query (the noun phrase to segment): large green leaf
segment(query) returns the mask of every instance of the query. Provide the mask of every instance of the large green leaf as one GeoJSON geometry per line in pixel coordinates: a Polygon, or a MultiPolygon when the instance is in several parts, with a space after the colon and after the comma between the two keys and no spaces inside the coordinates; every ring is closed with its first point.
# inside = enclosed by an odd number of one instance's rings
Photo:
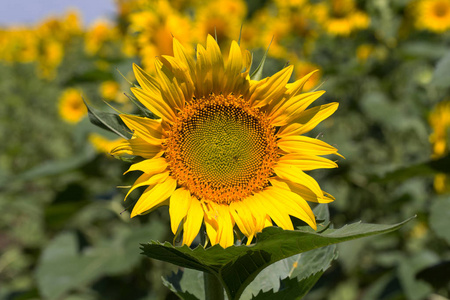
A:
{"type": "Polygon", "coordinates": [[[279,297],[287,299],[299,299],[303,296],[310,290],[326,269],[330,268],[332,260],[336,258],[336,244],[316,249],[284,259],[273,264],[264,269],[251,283],[244,291],[241,298],[242,300],[249,299],[274,299],[267,296],[275,294],[279,297]],[[250,297],[251,293],[257,296],[250,297]]]}
{"type": "MultiPolygon", "coordinates": [[[[309,290],[324,271],[330,266],[331,262],[336,256],[336,245],[331,245],[286,258],[270,265],[260,272],[243,293],[240,298],[242,300],[259,299],[261,297],[269,297],[275,293],[282,295],[297,295],[299,297],[309,290]]],[[[172,291],[178,295],[181,299],[188,300],[194,299],[205,300],[203,272],[190,269],[183,269],[163,279],[163,283],[172,291]]],[[[324,204],[320,204],[314,209],[314,213],[325,225],[329,223],[329,216],[328,205],[324,204]]],[[[290,297],[289,299],[293,299],[296,297],[290,297]]]]}
{"type": "Polygon", "coordinates": [[[214,274],[222,283],[227,293],[231,299],[238,299],[244,290],[265,267],[278,261],[297,254],[322,247],[354,239],[393,231],[397,229],[409,220],[393,225],[364,224],[358,223],[347,225],[339,229],[327,229],[321,233],[317,233],[300,230],[291,231],[275,227],[266,228],[257,235],[257,243],[250,246],[232,246],[225,249],[218,245],[205,249],[201,246],[191,250],[188,246],[176,247],[167,242],[165,244],[155,241],[142,245],[143,254],[151,258],[169,262],[180,266],[214,274]]]}

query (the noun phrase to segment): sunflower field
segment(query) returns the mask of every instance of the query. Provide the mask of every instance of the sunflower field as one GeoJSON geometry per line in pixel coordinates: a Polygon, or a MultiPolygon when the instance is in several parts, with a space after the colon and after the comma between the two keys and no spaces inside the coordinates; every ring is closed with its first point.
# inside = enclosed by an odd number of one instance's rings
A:
{"type": "Polygon", "coordinates": [[[230,299],[252,299],[439,300],[450,299],[450,0],[116,0],[116,15],[110,20],[100,20],[84,27],[81,15],[74,10],[31,25],[0,27],[0,123],[0,300],[113,299],[159,300],[168,299],[205,299],[201,267],[190,268],[186,254],[177,254],[181,263],[167,263],[174,248],[188,250],[210,242],[215,247],[256,247],[271,233],[282,239],[287,231],[300,227],[310,233],[323,227],[350,228],[355,223],[398,224],[409,219],[403,226],[385,234],[353,240],[280,259],[276,268],[285,268],[287,274],[301,282],[318,274],[303,293],[291,293],[290,281],[275,271],[262,272],[230,299]],[[205,143],[232,143],[234,154],[216,168],[215,159],[222,155],[220,146],[204,153],[205,143]],[[212,68],[211,82],[197,74],[207,70],[202,63],[206,56],[222,61],[222,70],[212,68]],[[259,169],[251,179],[241,174],[254,167],[255,157],[249,157],[241,171],[239,161],[252,151],[257,151],[259,169]],[[312,203],[297,211],[289,199],[301,196],[312,203]],[[294,109],[285,104],[294,99],[308,99],[304,107],[294,109]],[[220,113],[209,121],[212,129],[202,129],[200,122],[216,110],[220,113]],[[305,149],[295,151],[301,140],[287,137],[290,133],[302,134],[305,149]],[[207,175],[198,176],[182,163],[187,160],[207,175]],[[176,91],[195,100],[183,102],[170,98],[176,91]],[[295,128],[306,112],[312,113],[304,127],[295,128]],[[238,123],[222,132],[222,121],[230,119],[238,123]],[[250,143],[241,142],[243,128],[249,128],[250,143]],[[289,163],[302,167],[297,175],[289,173],[289,163]],[[164,101],[150,95],[157,84],[164,101]],[[315,262],[320,274],[307,271],[315,262]],[[185,148],[191,151],[185,160],[180,159],[185,148]],[[231,202],[235,210],[221,209],[231,202]],[[157,184],[158,191],[143,188],[157,184]],[[194,104],[200,97],[208,104],[194,104]],[[208,215],[207,210],[215,211],[219,217],[208,215]],[[200,204],[197,198],[213,199],[200,204]],[[164,86],[170,74],[174,79],[164,86]],[[162,133],[166,140],[154,138],[162,133]]]}

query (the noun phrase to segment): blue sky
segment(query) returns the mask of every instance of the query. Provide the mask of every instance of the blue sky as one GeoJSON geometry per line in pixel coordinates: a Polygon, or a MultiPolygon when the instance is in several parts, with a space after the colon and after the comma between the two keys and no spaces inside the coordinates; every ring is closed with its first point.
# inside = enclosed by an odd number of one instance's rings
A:
{"type": "Polygon", "coordinates": [[[94,20],[100,17],[106,18],[110,18],[114,16],[115,8],[114,0],[0,0],[0,26],[19,24],[33,24],[48,16],[54,16],[63,15],[68,9],[73,8],[79,11],[84,24],[87,25],[91,24],[94,20]]]}

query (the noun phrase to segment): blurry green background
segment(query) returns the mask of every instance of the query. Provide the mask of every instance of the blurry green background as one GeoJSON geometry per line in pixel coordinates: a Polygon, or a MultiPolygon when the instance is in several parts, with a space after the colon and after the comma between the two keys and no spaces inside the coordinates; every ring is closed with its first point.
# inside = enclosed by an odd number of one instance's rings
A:
{"type": "Polygon", "coordinates": [[[196,43],[205,43],[207,33],[216,35],[225,55],[232,40],[241,37],[241,47],[251,50],[256,66],[273,37],[264,71],[267,77],[289,63],[295,66],[293,80],[315,69],[320,70],[307,87],[327,90],[318,103],[341,102],[338,111],[312,132],[310,136],[322,135],[325,141],[336,146],[346,159],[339,159],[339,169],[311,172],[325,190],[337,198],[330,206],[332,222],[338,227],[357,221],[392,224],[413,216],[418,216],[396,233],[339,244],[339,257],[306,298],[311,299],[434,299],[449,299],[450,261],[450,159],[448,154],[450,119],[450,0],[386,0],[368,1],[338,0],[242,1],[220,0],[215,1],[187,0],[165,1],[117,0],[117,15],[110,21],[99,20],[87,26],[82,24],[80,14],[72,11],[31,24],[0,27],[0,210],[0,299],[177,299],[161,282],[161,276],[170,274],[176,267],[140,256],[139,244],[150,240],[171,241],[167,208],[162,208],[146,216],[130,219],[123,201],[126,190],[116,187],[130,185],[138,174],[122,175],[130,164],[113,159],[106,153],[118,141],[117,137],[90,124],[81,97],[99,110],[110,111],[107,103],[123,111],[132,112],[133,106],[122,92],[129,93],[130,81],[135,82],[130,68],[134,61],[152,73],[154,56],[171,53],[172,34],[192,50],[196,43]]]}

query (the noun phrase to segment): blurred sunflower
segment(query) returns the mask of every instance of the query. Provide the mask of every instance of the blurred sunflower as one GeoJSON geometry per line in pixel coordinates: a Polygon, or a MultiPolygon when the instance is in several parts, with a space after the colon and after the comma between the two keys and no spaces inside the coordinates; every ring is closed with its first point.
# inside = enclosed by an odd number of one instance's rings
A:
{"type": "Polygon", "coordinates": [[[217,37],[217,40],[221,41],[225,44],[229,44],[231,41],[231,37],[240,32],[241,25],[247,14],[247,7],[244,0],[217,0],[215,1],[199,1],[195,19],[195,28],[197,28],[197,34],[198,40],[203,39],[208,34],[217,37]]]}
{"type": "Polygon", "coordinates": [[[155,56],[162,55],[173,55],[172,50],[172,41],[170,37],[175,36],[179,37],[183,42],[189,42],[192,40],[193,32],[190,19],[172,7],[170,2],[166,0],[157,0],[159,1],[142,2],[135,12],[130,15],[130,25],[128,35],[132,37],[127,43],[134,46],[136,52],[141,58],[143,64],[146,68],[152,64],[155,56]]]}
{"type": "MultiPolygon", "coordinates": [[[[449,132],[450,126],[450,101],[443,101],[438,104],[429,115],[429,122],[432,128],[432,132],[429,139],[432,146],[432,158],[437,159],[445,156],[449,151],[449,140],[450,136],[449,132]]],[[[450,179],[445,173],[440,173],[435,176],[434,183],[435,190],[439,193],[446,193],[450,192],[450,179]]]]}
{"type": "Polygon", "coordinates": [[[112,140],[108,139],[101,135],[96,133],[93,133],[89,135],[88,139],[94,148],[98,153],[109,153],[111,149],[113,149],[121,140],[120,138],[112,140]]]}
{"type": "Polygon", "coordinates": [[[358,10],[354,0],[327,0],[329,1],[321,2],[314,6],[313,11],[313,15],[315,15],[316,20],[324,29],[329,35],[346,36],[355,31],[368,28],[370,21],[370,17],[365,12],[358,10]]]}
{"type": "Polygon", "coordinates": [[[415,19],[415,25],[417,29],[433,31],[438,33],[443,32],[450,29],[450,0],[419,0],[412,3],[413,15],[415,19]]]}
{"type": "Polygon", "coordinates": [[[81,92],[77,89],[73,88],[67,88],[62,94],[59,99],[59,114],[63,120],[69,123],[77,123],[87,114],[87,110],[84,104],[81,96],[81,92]]]}
{"type": "Polygon", "coordinates": [[[337,154],[337,149],[320,140],[301,135],[311,130],[320,122],[331,115],[338,107],[337,102],[306,109],[310,104],[322,95],[324,91],[302,93],[302,88],[313,72],[293,83],[287,83],[293,71],[293,66],[286,67],[272,76],[259,81],[250,80],[251,54],[247,51],[242,52],[237,43],[233,40],[226,63],[215,39],[208,35],[206,48],[198,44],[196,62],[188,55],[182,44],[173,38],[174,56],[163,56],[155,61],[155,77],[151,76],[134,64],[134,71],[141,88],[132,88],[134,96],[161,119],[153,119],[123,114],[119,116],[134,133],[131,139],[124,141],[111,151],[114,156],[133,155],[144,157],[143,161],[133,164],[127,172],[138,170],[144,172],[136,181],[126,196],[138,187],[148,186],[135,205],[131,213],[131,217],[142,214],[162,205],[169,205],[172,232],[177,234],[181,223],[183,231],[183,244],[190,245],[204,223],[210,243],[227,247],[234,244],[234,225],[251,241],[256,233],[275,222],[278,226],[290,230],[294,229],[289,215],[302,220],[316,230],[316,222],[313,213],[306,201],[327,203],[335,199],[320,188],[317,182],[303,171],[324,168],[336,168],[337,164],[321,155],[337,154]]]}

